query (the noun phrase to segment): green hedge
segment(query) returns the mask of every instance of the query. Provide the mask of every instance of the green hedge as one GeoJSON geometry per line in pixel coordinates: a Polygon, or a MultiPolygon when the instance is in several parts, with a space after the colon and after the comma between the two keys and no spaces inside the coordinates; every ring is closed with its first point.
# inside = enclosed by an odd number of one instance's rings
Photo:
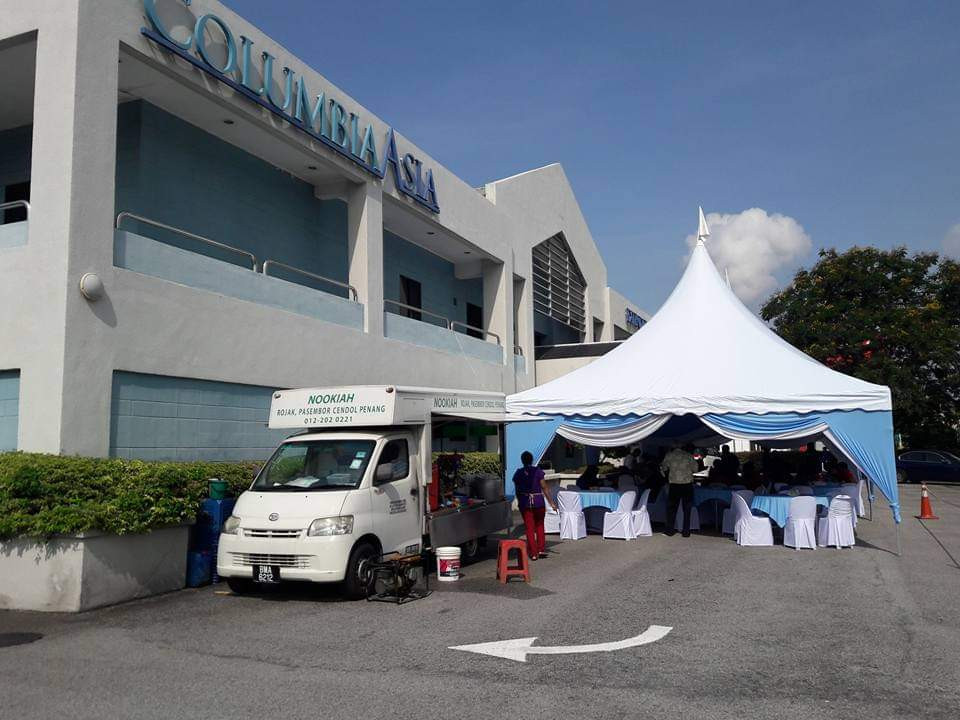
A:
{"type": "MultiPolygon", "coordinates": [[[[465,453],[460,453],[462,460],[460,471],[461,475],[468,475],[486,473],[500,475],[503,471],[499,453],[493,452],[467,452],[465,453]]],[[[435,453],[433,453],[434,461],[439,453],[435,453]]]]}
{"type": "Polygon", "coordinates": [[[0,454],[0,539],[22,536],[44,537],[95,530],[117,534],[138,533],[194,519],[199,503],[208,494],[207,479],[216,477],[227,481],[234,495],[248,487],[258,467],[259,463],[163,462],[57,456],[16,452],[0,454]]]}
{"type": "MultiPolygon", "coordinates": [[[[46,537],[94,530],[121,535],[142,532],[194,519],[200,502],[208,493],[207,479],[216,477],[227,481],[234,496],[248,487],[261,463],[173,462],[154,462],[108,458],[85,458],[15,452],[0,454],[0,539],[19,537],[46,537]]],[[[461,474],[503,473],[498,453],[471,452],[462,454],[461,474]]]]}

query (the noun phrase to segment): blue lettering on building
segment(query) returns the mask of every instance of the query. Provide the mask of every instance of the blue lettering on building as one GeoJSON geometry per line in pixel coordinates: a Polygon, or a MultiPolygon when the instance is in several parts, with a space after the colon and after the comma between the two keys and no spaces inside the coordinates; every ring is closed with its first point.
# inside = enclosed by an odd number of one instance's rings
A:
{"type": "Polygon", "coordinates": [[[625,308],[625,322],[629,325],[639,330],[645,323],[645,320],[638,314],[629,308],[625,308]]]}
{"type": "Polygon", "coordinates": [[[151,27],[143,27],[140,32],[148,39],[182,58],[255,103],[280,117],[311,137],[379,179],[385,178],[389,165],[396,190],[432,212],[439,212],[436,183],[432,169],[422,169],[422,161],[409,153],[400,156],[393,128],[389,129],[384,140],[383,163],[379,162],[372,124],[367,124],[361,134],[359,116],[322,92],[312,98],[304,78],[285,65],[280,71],[279,97],[275,97],[274,80],[277,74],[276,58],[264,51],[261,55],[263,81],[258,86],[252,82],[252,57],[254,42],[241,34],[237,40],[225,21],[208,12],[197,19],[193,34],[184,40],[178,40],[171,35],[158,16],[155,0],[143,0],[144,10],[151,27]],[[226,60],[219,60],[209,52],[206,36],[217,31],[226,49],[226,60]]]}

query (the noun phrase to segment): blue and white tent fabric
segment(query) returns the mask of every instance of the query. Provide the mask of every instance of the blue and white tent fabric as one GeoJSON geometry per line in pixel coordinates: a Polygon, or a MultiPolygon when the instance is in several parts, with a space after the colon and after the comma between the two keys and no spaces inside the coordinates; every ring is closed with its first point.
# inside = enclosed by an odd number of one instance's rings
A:
{"type": "Polygon", "coordinates": [[[872,481],[888,499],[896,522],[900,521],[893,443],[892,403],[889,389],[836,372],[789,345],[740,302],[720,276],[701,237],[696,243],[683,277],[657,314],[627,341],[592,363],[548,383],[507,397],[508,414],[541,417],[544,421],[510,424],[507,431],[508,481],[523,449],[528,449],[540,458],[555,434],[581,444],[600,447],[624,446],[649,438],[706,443],[720,438],[778,442],[821,439],[872,481]]]}

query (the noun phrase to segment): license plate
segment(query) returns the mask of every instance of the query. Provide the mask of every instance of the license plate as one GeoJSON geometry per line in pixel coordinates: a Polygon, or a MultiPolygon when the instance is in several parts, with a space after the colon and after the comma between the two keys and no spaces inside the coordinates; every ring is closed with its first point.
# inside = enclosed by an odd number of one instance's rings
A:
{"type": "Polygon", "coordinates": [[[268,566],[254,565],[252,569],[252,578],[254,582],[269,584],[275,584],[280,582],[280,570],[279,566],[268,566]]]}

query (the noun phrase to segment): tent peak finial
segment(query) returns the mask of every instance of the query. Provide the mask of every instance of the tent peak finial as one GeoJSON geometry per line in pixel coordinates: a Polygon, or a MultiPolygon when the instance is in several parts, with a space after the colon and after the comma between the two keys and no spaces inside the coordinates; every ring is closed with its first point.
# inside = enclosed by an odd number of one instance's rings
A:
{"type": "Polygon", "coordinates": [[[703,212],[702,207],[698,207],[699,213],[698,241],[703,242],[710,234],[708,226],[703,212]]]}

